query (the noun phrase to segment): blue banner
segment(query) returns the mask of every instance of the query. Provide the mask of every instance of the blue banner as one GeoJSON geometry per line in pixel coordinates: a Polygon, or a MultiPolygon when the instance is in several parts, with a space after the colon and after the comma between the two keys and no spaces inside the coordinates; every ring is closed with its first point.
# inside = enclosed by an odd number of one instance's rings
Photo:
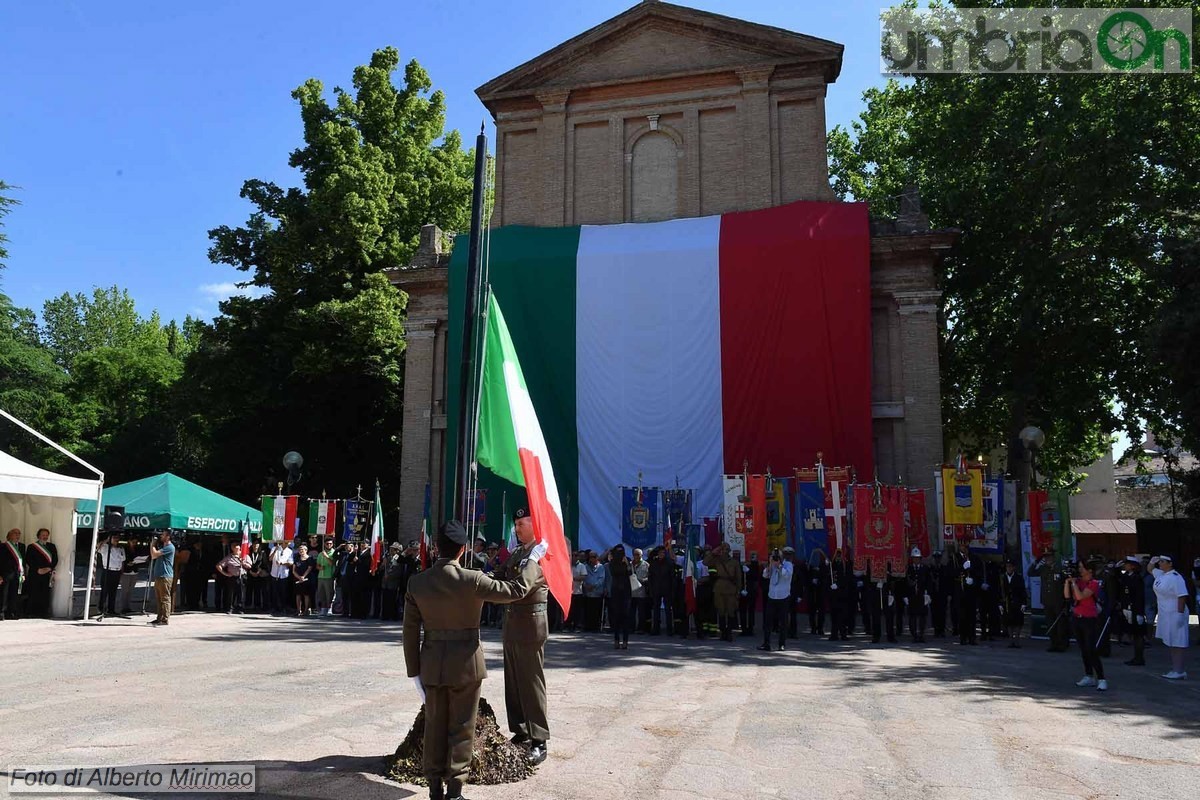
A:
{"type": "Polygon", "coordinates": [[[1002,479],[996,480],[984,480],[982,486],[984,522],[982,526],[973,526],[971,539],[968,544],[970,552],[1004,554],[1005,541],[1004,528],[1005,522],[1004,493],[1004,483],[1002,479]]]}
{"type": "Polygon", "coordinates": [[[646,551],[658,542],[658,504],[659,492],[657,488],[642,487],[639,491],[638,487],[621,487],[622,505],[622,516],[621,523],[622,541],[630,548],[637,548],[646,551]]]}
{"type": "Polygon", "coordinates": [[[684,523],[693,523],[693,493],[691,489],[669,489],[662,491],[664,513],[670,516],[671,520],[676,522],[682,519],[684,523]]]}
{"type": "Polygon", "coordinates": [[[797,522],[797,541],[802,543],[802,547],[797,547],[797,552],[803,552],[805,559],[811,561],[817,551],[826,552],[828,540],[825,519],[825,497],[821,486],[815,482],[798,482],[795,502],[799,512],[797,522]]]}
{"type": "Polygon", "coordinates": [[[343,541],[363,540],[368,534],[371,515],[371,501],[355,499],[345,500],[344,510],[345,514],[343,537],[343,541]]]}

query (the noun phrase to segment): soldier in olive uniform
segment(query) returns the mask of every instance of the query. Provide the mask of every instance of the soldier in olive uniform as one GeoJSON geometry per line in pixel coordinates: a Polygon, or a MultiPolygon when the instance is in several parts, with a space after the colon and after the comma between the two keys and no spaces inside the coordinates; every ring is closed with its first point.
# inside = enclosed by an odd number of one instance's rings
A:
{"type": "MultiPolygon", "coordinates": [[[[729,545],[721,541],[704,562],[713,577],[713,598],[721,641],[732,642],[734,622],[737,614],[738,598],[743,586],[743,577],[740,563],[731,557],[729,545]]],[[[781,627],[788,623],[786,619],[781,622],[781,627]]]]}
{"type": "Polygon", "coordinates": [[[513,580],[500,582],[480,571],[462,568],[459,563],[467,542],[467,530],[457,521],[448,521],[438,533],[438,551],[442,555],[431,568],[412,576],[407,586],[403,631],[403,645],[408,676],[412,677],[425,703],[424,766],[432,800],[462,798],[462,785],[470,766],[481,683],[486,676],[485,660],[479,638],[479,623],[483,602],[510,603],[524,597],[535,579],[542,579],[535,560],[540,554],[528,558],[529,567],[513,580]]]}
{"type": "Polygon", "coordinates": [[[503,642],[506,710],[513,743],[530,745],[528,759],[534,766],[546,759],[546,744],[549,737],[546,689],[544,673],[544,644],[548,636],[547,609],[548,588],[540,567],[531,556],[544,547],[537,539],[532,519],[526,509],[517,509],[514,515],[514,526],[519,545],[499,571],[498,578],[506,578],[530,569],[530,592],[521,600],[508,606],[503,626],[503,642]]]}
{"type": "Polygon", "coordinates": [[[1040,594],[1050,641],[1049,652],[1063,652],[1068,649],[1070,632],[1069,627],[1070,622],[1066,615],[1064,607],[1065,601],[1063,588],[1064,578],[1061,567],[1055,557],[1055,553],[1051,549],[1029,568],[1028,577],[1039,577],[1041,582],[1040,594]]]}

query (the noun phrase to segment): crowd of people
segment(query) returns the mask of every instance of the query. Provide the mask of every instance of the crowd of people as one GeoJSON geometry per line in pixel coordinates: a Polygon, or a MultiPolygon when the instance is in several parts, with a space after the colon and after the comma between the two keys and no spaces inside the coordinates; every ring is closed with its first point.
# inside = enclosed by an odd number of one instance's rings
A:
{"type": "MultiPolygon", "coordinates": [[[[916,644],[949,637],[966,646],[994,640],[1020,647],[1032,603],[1029,579],[1037,578],[1049,651],[1064,652],[1073,638],[1078,644],[1085,672],[1078,685],[1107,689],[1102,659],[1111,655],[1113,643],[1132,646],[1131,666],[1144,666],[1144,650],[1157,637],[1170,651],[1170,679],[1185,678],[1184,652],[1189,643],[1188,618],[1200,602],[1200,558],[1188,570],[1177,570],[1168,556],[1064,561],[1048,552],[1025,572],[1011,559],[972,554],[966,546],[926,555],[914,549],[905,565],[889,565],[885,577],[872,576],[838,553],[802,559],[790,547],[772,551],[764,562],[753,552],[747,562],[724,543],[697,550],[691,598],[684,577],[684,550],[679,547],[628,550],[619,544],[604,552],[583,549],[573,554],[573,597],[569,617],[550,600],[549,631],[610,632],[615,649],[627,649],[631,633],[733,641],[735,636],[761,638],[760,650],[782,650],[802,632],[842,642],[860,634],[871,642],[899,642],[904,636],[916,644]]],[[[408,579],[422,569],[417,542],[392,543],[376,564],[367,543],[312,536],[277,545],[255,541],[244,559],[238,541],[198,537],[182,543],[174,559],[175,603],[182,610],[400,620],[408,579]]],[[[113,535],[100,549],[98,557],[101,614],[129,613],[132,586],[146,561],[145,545],[113,535]]],[[[501,567],[508,549],[479,537],[465,555],[466,565],[490,574],[501,567]]],[[[495,627],[502,623],[499,607],[485,603],[480,624],[495,627]]]]}

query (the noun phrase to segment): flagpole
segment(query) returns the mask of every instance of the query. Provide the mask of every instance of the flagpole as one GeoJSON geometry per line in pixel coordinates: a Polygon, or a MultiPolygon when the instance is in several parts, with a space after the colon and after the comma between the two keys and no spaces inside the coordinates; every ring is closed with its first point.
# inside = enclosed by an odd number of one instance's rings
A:
{"type": "Polygon", "coordinates": [[[458,446],[455,458],[455,474],[459,482],[459,495],[452,508],[460,508],[463,519],[467,519],[467,502],[471,471],[471,455],[474,443],[474,414],[471,405],[474,399],[475,373],[476,317],[478,313],[480,256],[483,221],[483,196],[486,168],[487,139],[483,123],[476,141],[473,196],[465,288],[461,370],[460,372],[458,446]]]}

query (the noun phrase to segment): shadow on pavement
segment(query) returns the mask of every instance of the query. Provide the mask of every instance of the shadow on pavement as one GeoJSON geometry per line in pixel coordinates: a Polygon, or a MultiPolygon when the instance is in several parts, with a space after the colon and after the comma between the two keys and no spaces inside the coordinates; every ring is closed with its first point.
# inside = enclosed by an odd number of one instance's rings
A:
{"type": "MultiPolygon", "coordinates": [[[[833,670],[847,688],[875,686],[881,691],[907,684],[931,682],[992,699],[1029,698],[1077,713],[1107,714],[1115,724],[1140,724],[1133,714],[1159,717],[1180,737],[1200,736],[1200,680],[1173,682],[1159,677],[1168,668],[1165,648],[1160,644],[1147,650],[1148,666],[1137,668],[1123,665],[1133,650],[1113,643],[1112,656],[1103,660],[1111,690],[1105,693],[1073,686],[1083,671],[1077,647],[1061,654],[1045,653],[1045,641],[1023,639],[1021,649],[1009,649],[1003,641],[969,646],[930,637],[929,644],[912,645],[905,636],[899,644],[872,644],[860,633],[845,642],[830,642],[821,636],[803,635],[788,642],[786,651],[758,652],[759,637],[736,637],[732,644],[713,638],[701,640],[662,636],[633,635],[626,651],[614,651],[611,634],[558,633],[546,645],[546,668],[583,672],[616,669],[640,663],[671,671],[700,663],[717,667],[752,664],[768,667],[801,667],[833,670]],[[870,655],[877,650],[896,650],[919,656],[903,666],[884,665],[870,655]]],[[[278,618],[247,616],[245,630],[197,634],[197,638],[210,641],[371,642],[400,646],[401,623],[374,620],[278,618]]],[[[503,671],[498,651],[501,631],[484,627],[481,638],[490,646],[486,658],[489,671],[503,671]]],[[[1187,656],[1194,674],[1200,679],[1200,648],[1191,648],[1187,656]]]]}

